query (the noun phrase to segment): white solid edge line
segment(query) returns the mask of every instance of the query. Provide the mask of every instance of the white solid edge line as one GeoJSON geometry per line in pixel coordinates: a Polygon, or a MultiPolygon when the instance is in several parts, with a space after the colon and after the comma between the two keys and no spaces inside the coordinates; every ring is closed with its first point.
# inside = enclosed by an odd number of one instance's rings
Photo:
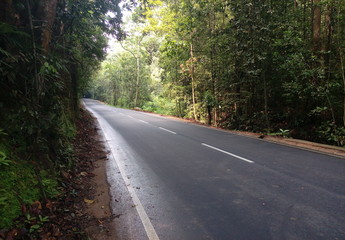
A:
{"type": "Polygon", "coordinates": [[[254,163],[255,162],[250,160],[239,156],[223,150],[207,144],[203,143],[200,143],[203,145],[212,149],[219,151],[223,153],[234,157],[239,159],[250,163],[254,163]]]}
{"type": "Polygon", "coordinates": [[[145,230],[149,240],[159,240],[159,238],[147,214],[134,189],[131,185],[130,182],[126,176],[125,170],[122,165],[116,157],[114,156],[112,147],[109,142],[110,140],[111,142],[111,137],[107,135],[104,124],[110,126],[106,121],[100,117],[100,115],[87,106],[86,107],[98,120],[100,126],[107,141],[107,143],[111,150],[111,154],[117,165],[120,171],[120,173],[124,181],[126,186],[135,206],[145,230]]]}
{"type": "Polygon", "coordinates": [[[177,133],[170,130],[166,129],[162,127],[159,127],[159,129],[161,129],[165,131],[169,132],[173,134],[177,134],[177,133]]]}
{"type": "Polygon", "coordinates": [[[149,123],[143,120],[139,120],[139,121],[144,123],[147,124],[149,123]]]}
{"type": "Polygon", "coordinates": [[[120,173],[124,181],[126,186],[135,206],[145,230],[149,240],[159,240],[159,238],[147,214],[143,206],[130,182],[126,176],[126,174],[122,164],[119,163],[117,159],[112,152],[113,159],[115,159],[117,165],[120,171],[120,173]]]}

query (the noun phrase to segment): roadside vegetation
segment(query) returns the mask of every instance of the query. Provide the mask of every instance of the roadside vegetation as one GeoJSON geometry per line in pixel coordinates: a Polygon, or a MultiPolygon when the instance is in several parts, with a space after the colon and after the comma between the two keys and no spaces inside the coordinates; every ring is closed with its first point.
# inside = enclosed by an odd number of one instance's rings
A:
{"type": "MultiPolygon", "coordinates": [[[[101,61],[105,58],[107,42],[106,35],[121,36],[121,13],[118,0],[77,1],[39,0],[14,1],[0,1],[0,144],[0,239],[5,238],[5,232],[15,226],[21,230],[9,232],[6,239],[14,239],[22,234],[29,234],[31,239],[38,239],[43,226],[50,219],[40,214],[45,210],[52,211],[52,200],[62,198],[67,188],[64,177],[75,165],[76,154],[72,143],[76,136],[76,122],[79,117],[79,100],[86,87],[90,83],[91,73],[97,69],[101,61]]],[[[52,235],[50,239],[56,239],[52,235]]]]}
{"type": "Polygon", "coordinates": [[[121,40],[121,50],[109,56],[102,64],[102,69],[95,74],[93,87],[89,91],[89,96],[120,107],[138,107],[144,110],[186,118],[225,128],[298,138],[340,146],[345,146],[345,38],[345,2],[340,0],[289,1],[217,0],[198,1],[194,0],[151,0],[136,8],[127,21],[126,33],[128,38],[121,40]]]}
{"type": "Polygon", "coordinates": [[[7,232],[15,225],[34,239],[39,236],[44,224],[49,221],[48,215],[41,215],[42,210],[52,211],[52,199],[59,199],[64,193],[77,194],[64,183],[70,169],[74,169],[76,162],[76,152],[72,143],[77,133],[76,122],[79,118],[79,99],[83,96],[92,97],[116,106],[141,109],[186,118],[229,129],[243,130],[310,140],[341,146],[345,144],[345,4],[342,0],[265,1],[243,0],[180,0],[149,0],[137,1],[104,0],[66,1],[50,0],[0,0],[0,230],[0,238],[6,235],[14,238],[18,232],[7,232]],[[111,36],[117,40],[122,51],[111,54],[106,58],[107,38],[111,36]],[[122,9],[132,10],[125,32],[122,29],[122,9]]]}

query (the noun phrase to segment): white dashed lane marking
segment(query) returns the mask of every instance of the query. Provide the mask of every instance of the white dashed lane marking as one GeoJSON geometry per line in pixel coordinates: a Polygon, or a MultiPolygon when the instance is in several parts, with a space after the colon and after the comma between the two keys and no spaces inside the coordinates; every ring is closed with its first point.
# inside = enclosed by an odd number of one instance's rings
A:
{"type": "Polygon", "coordinates": [[[202,145],[207,147],[218,151],[231,156],[241,160],[245,161],[249,163],[253,163],[255,162],[248,159],[242,157],[231,153],[218,148],[204,143],[201,143],[202,145]]]}

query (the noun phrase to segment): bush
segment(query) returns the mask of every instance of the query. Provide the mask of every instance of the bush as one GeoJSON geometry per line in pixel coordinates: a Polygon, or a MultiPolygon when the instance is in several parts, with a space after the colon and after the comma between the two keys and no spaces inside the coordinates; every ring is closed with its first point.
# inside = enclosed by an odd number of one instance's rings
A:
{"type": "Polygon", "coordinates": [[[318,135],[319,141],[321,141],[325,143],[334,144],[340,146],[345,146],[345,127],[340,127],[338,126],[333,122],[328,121],[328,122],[323,123],[318,129],[318,135]]]}
{"type": "Polygon", "coordinates": [[[146,111],[153,112],[166,115],[175,115],[175,104],[168,99],[161,97],[154,97],[152,101],[146,102],[143,106],[143,110],[146,111]]]}
{"type": "Polygon", "coordinates": [[[3,145],[5,144],[0,144],[0,220],[0,229],[4,228],[8,228],[12,225],[12,221],[21,214],[21,206],[24,204],[30,204],[42,198],[42,187],[47,197],[52,198],[56,197],[59,194],[58,189],[58,182],[46,171],[40,171],[38,176],[37,173],[39,172],[34,170],[38,168],[35,163],[13,157],[8,154],[8,148],[3,145]]]}

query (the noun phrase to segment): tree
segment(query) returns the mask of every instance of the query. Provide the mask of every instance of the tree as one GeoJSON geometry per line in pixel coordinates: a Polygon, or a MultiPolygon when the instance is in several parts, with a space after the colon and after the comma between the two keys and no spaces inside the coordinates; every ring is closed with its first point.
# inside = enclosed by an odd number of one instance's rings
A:
{"type": "MultiPolygon", "coordinates": [[[[83,90],[87,86],[90,79],[90,72],[95,69],[105,55],[106,40],[104,34],[111,34],[121,37],[121,13],[118,0],[73,1],[41,0],[35,0],[15,1],[8,0],[0,2],[0,71],[1,78],[0,85],[0,112],[5,114],[0,114],[0,131],[5,134],[1,137],[0,148],[0,153],[6,153],[6,157],[17,160],[28,169],[27,175],[36,174],[30,178],[39,180],[39,188],[43,199],[46,195],[44,184],[40,181],[43,171],[50,169],[50,175],[55,176],[54,171],[64,165],[70,166],[73,159],[71,144],[75,132],[74,125],[79,109],[78,103],[83,90]],[[38,163],[33,166],[32,162],[38,163]]],[[[2,176],[15,177],[16,181],[20,181],[20,175],[1,169],[2,176]]],[[[17,200],[15,204],[7,201],[18,213],[21,205],[17,200]]],[[[21,199],[20,192],[17,199],[21,199]]]]}
{"type": "MultiPolygon", "coordinates": [[[[271,1],[235,0],[231,1],[215,0],[198,1],[192,0],[176,1],[172,0],[158,1],[149,0],[143,3],[134,14],[136,20],[143,27],[135,30],[141,36],[152,35],[160,45],[159,49],[160,83],[156,86],[159,91],[152,90],[148,102],[141,104],[149,109],[158,109],[157,105],[166,106],[162,102],[174,103],[173,113],[181,117],[192,118],[206,123],[234,129],[255,131],[268,134],[288,129],[291,136],[305,139],[342,145],[343,139],[345,112],[344,87],[344,40],[341,36],[344,32],[344,4],[337,0],[323,1],[319,0],[307,1],[271,1]]],[[[151,66],[141,59],[140,68],[151,66]]],[[[131,51],[138,57],[137,48],[132,47],[131,51]]],[[[142,46],[142,51],[150,54],[146,47],[142,46]]],[[[141,81],[140,88],[146,84],[141,81]]],[[[171,104],[166,104],[170,110],[171,104]]]]}

